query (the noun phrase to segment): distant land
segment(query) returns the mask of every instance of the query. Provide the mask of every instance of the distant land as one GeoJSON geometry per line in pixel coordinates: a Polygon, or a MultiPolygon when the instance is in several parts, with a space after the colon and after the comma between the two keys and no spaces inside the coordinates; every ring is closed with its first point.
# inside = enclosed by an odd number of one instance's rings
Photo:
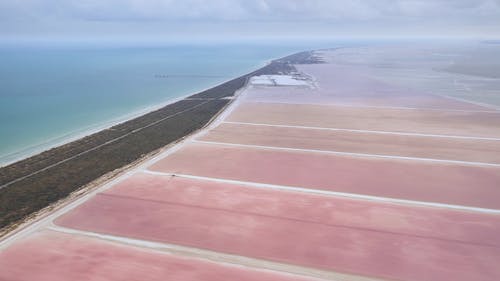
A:
{"type": "Polygon", "coordinates": [[[482,43],[491,44],[500,44],[500,40],[486,40],[481,42],[484,42],[482,43]]]}

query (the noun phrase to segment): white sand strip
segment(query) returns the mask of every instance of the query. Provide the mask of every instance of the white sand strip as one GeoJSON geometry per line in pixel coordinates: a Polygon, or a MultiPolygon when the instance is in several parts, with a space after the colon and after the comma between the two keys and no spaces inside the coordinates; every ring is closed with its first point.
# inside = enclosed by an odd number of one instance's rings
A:
{"type": "Polygon", "coordinates": [[[223,123],[258,126],[290,128],[321,130],[338,131],[351,132],[373,134],[398,135],[408,136],[423,137],[446,138],[458,139],[479,140],[500,141],[500,138],[486,137],[465,136],[451,135],[430,134],[420,133],[399,132],[389,131],[366,130],[358,129],[353,129],[333,128],[323,127],[301,126],[292,125],[272,124],[244,122],[226,121],[221,122],[223,123]]]}
{"type": "Polygon", "coordinates": [[[144,248],[164,254],[172,254],[170,255],[206,260],[227,266],[242,268],[248,270],[254,270],[268,272],[290,276],[299,276],[316,278],[311,280],[334,280],[357,281],[372,281],[381,280],[372,278],[327,271],[305,267],[264,260],[237,255],[223,253],[186,246],[137,239],[105,234],[101,234],[87,231],[78,230],[52,225],[46,229],[57,232],[74,235],[78,235],[136,247],[140,248],[144,248]]]}
{"type": "Polygon", "coordinates": [[[151,171],[147,169],[142,172],[154,175],[166,176],[170,177],[173,176],[199,180],[204,180],[208,181],[232,184],[241,185],[248,187],[266,189],[272,189],[276,190],[297,192],[338,197],[347,197],[347,198],[364,200],[387,203],[425,207],[440,208],[483,213],[494,214],[500,214],[500,210],[476,207],[440,203],[419,201],[393,198],[359,194],[340,192],[299,187],[278,185],[243,181],[207,177],[183,174],[179,174],[151,171]]]}
{"type": "Polygon", "coordinates": [[[304,152],[322,154],[328,154],[344,156],[367,158],[378,158],[385,159],[402,160],[413,161],[432,162],[446,164],[453,164],[471,166],[498,167],[500,167],[500,164],[487,163],[479,162],[475,162],[455,160],[450,160],[427,158],[412,157],[389,155],[372,154],[358,153],[349,152],[331,151],[324,150],[306,149],[283,147],[263,146],[257,145],[251,145],[232,143],[216,142],[208,141],[194,140],[191,142],[198,143],[209,144],[227,146],[247,148],[251,148],[283,151],[304,152]]]}
{"type": "Polygon", "coordinates": [[[387,109],[405,110],[426,111],[451,112],[476,113],[485,113],[500,114],[500,110],[491,110],[485,109],[486,110],[463,109],[437,108],[421,107],[416,107],[394,106],[374,106],[363,104],[351,104],[332,102],[325,103],[305,102],[296,102],[283,100],[283,101],[276,100],[268,101],[250,100],[245,102],[254,103],[281,104],[288,104],[311,105],[318,105],[338,107],[357,108],[387,109]]]}

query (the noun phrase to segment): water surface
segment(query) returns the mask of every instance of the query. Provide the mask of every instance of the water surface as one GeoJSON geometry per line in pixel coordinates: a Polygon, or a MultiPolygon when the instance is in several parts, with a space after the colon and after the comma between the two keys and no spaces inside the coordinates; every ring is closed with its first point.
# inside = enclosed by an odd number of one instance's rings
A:
{"type": "Polygon", "coordinates": [[[185,45],[158,47],[104,47],[90,46],[86,47],[68,46],[0,46],[0,165],[22,158],[90,132],[110,125],[152,107],[201,90],[256,69],[271,59],[304,49],[328,46],[329,45],[295,44],[276,44],[260,45],[256,44],[199,45],[185,45]]]}

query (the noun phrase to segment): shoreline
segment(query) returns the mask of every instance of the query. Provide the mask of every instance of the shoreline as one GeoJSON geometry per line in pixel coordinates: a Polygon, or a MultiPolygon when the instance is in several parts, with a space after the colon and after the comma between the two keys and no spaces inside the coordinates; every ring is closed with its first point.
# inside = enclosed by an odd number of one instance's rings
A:
{"type": "MultiPolygon", "coordinates": [[[[249,73],[244,73],[230,78],[221,82],[184,95],[148,106],[109,120],[93,125],[87,126],[86,128],[78,129],[67,133],[61,136],[50,139],[42,143],[31,146],[18,151],[3,155],[0,155],[0,169],[45,152],[84,138],[119,125],[161,109],[167,106],[186,99],[197,94],[201,93],[224,84],[239,77],[247,75],[249,73]],[[4,158],[8,158],[5,160],[1,160],[4,158]]],[[[272,63],[273,59],[263,61],[253,69],[256,71],[272,63]]]]}
{"type": "Polygon", "coordinates": [[[74,208],[92,196],[103,190],[107,189],[113,184],[121,181],[130,174],[144,166],[160,155],[181,145],[186,141],[201,133],[206,129],[216,124],[219,119],[223,118],[225,114],[230,112],[235,105],[238,95],[249,86],[246,84],[235,92],[234,97],[201,128],[162,147],[145,155],[139,159],[118,169],[109,172],[95,179],[69,195],[49,205],[44,208],[29,215],[22,220],[2,228],[0,226],[0,250],[8,246],[13,240],[18,239],[17,235],[25,236],[31,233],[37,229],[39,224],[43,224],[47,220],[52,219],[60,213],[65,212],[74,208]]]}
{"type": "Polygon", "coordinates": [[[317,62],[312,51],[306,51],[263,62],[259,68],[206,89],[168,101],[166,107],[159,104],[152,108],[148,108],[149,113],[133,118],[87,136],[51,149],[0,168],[0,205],[4,206],[0,215],[0,232],[11,230],[15,231],[16,227],[45,209],[67,200],[73,194],[77,194],[94,182],[118,171],[129,170],[128,168],[150,156],[188,137],[209,125],[232,103],[240,91],[246,87],[249,78],[258,75],[284,74],[296,72],[295,64],[317,62]]]}
{"type": "MultiPolygon", "coordinates": [[[[167,152],[179,147],[188,140],[201,133],[206,129],[215,125],[228,114],[232,111],[237,104],[239,96],[247,89],[249,83],[245,83],[245,85],[235,91],[233,96],[225,106],[218,112],[202,127],[195,131],[143,156],[139,159],[118,169],[109,172],[95,179],[69,195],[49,205],[42,209],[31,214],[19,221],[5,227],[0,227],[0,249],[7,247],[13,240],[18,239],[18,235],[25,236],[31,233],[37,229],[39,224],[43,224],[47,220],[52,219],[60,213],[65,212],[74,208],[92,196],[103,190],[107,189],[115,183],[121,181],[136,170],[143,167],[163,153],[167,152]]],[[[223,82],[212,87],[204,89],[198,92],[174,99],[163,107],[202,92],[231,81],[232,79],[223,82]]],[[[273,60],[269,60],[255,71],[256,71],[272,63],[273,60]]],[[[241,76],[249,75],[247,73],[241,76]]],[[[241,77],[239,76],[233,79],[241,77]]],[[[148,112],[156,111],[154,110],[148,112]]]]}

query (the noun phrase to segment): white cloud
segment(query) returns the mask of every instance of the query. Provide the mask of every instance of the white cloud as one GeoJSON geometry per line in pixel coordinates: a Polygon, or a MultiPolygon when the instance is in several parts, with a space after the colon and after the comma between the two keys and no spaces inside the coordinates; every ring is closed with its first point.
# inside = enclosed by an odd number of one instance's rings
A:
{"type": "Polygon", "coordinates": [[[440,15],[457,15],[469,12],[471,17],[480,9],[492,14],[500,15],[500,1],[496,0],[252,0],[128,0],[6,0],[0,0],[0,13],[4,16],[32,16],[36,14],[41,17],[73,17],[88,20],[214,20],[228,21],[249,20],[322,20],[350,19],[354,20],[373,19],[387,17],[422,17],[440,15]]]}
{"type": "MultiPolygon", "coordinates": [[[[201,33],[206,26],[222,25],[221,30],[235,30],[239,28],[242,32],[261,31],[261,25],[266,23],[271,31],[286,23],[290,29],[305,29],[309,26],[326,30],[343,28],[343,32],[351,30],[355,32],[382,32],[396,28],[431,32],[445,32],[447,28],[473,30],[472,26],[480,31],[481,27],[492,29],[496,26],[500,31],[500,0],[0,0],[0,34],[7,33],[24,32],[30,25],[35,30],[43,28],[44,24],[60,29],[65,29],[77,32],[87,29],[85,23],[94,27],[95,23],[100,23],[104,26],[111,26],[118,31],[121,24],[124,29],[136,25],[150,25],[152,30],[164,27],[198,25],[201,33]],[[242,30],[243,25],[248,29],[242,30]]],[[[212,29],[205,32],[217,32],[212,29]]]]}

